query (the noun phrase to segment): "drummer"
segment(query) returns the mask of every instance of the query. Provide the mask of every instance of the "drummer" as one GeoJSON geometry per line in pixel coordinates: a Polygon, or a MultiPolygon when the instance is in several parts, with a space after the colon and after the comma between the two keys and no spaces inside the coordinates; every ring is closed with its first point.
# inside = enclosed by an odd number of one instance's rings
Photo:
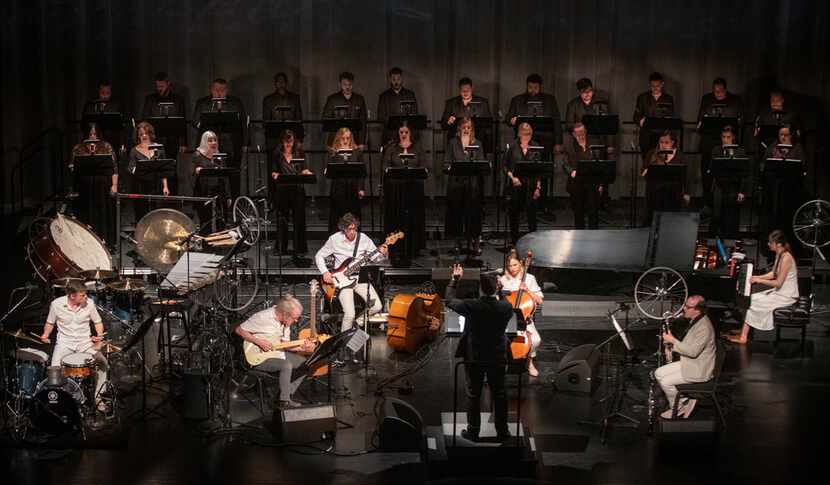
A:
{"type": "MultiPolygon", "coordinates": [[[[515,251],[511,251],[507,257],[505,270],[503,274],[500,278],[500,282],[502,287],[502,292],[507,293],[517,292],[520,288],[533,300],[537,308],[541,306],[544,300],[543,292],[534,276],[529,273],[524,277],[524,281],[522,281],[525,270],[521,261],[518,257],[515,251]]],[[[541,338],[531,316],[526,323],[525,337],[529,337],[531,346],[528,361],[528,374],[533,377],[537,377],[539,374],[533,362],[536,356],[537,349],[541,343],[541,338]]]]}
{"type": "Polygon", "coordinates": [[[103,339],[104,328],[102,320],[93,301],[88,299],[85,287],[81,283],[71,282],[66,286],[66,295],[54,299],[51,303],[43,332],[40,338],[43,343],[50,343],[50,336],[56,325],[58,330],[51,361],[51,366],[61,366],[64,358],[68,355],[75,353],[85,353],[94,358],[98,365],[96,374],[95,393],[96,408],[100,411],[105,413],[109,412],[107,404],[101,400],[100,391],[107,379],[107,372],[108,364],[106,358],[96,348],[103,339]],[[90,322],[94,323],[95,335],[91,335],[90,328],[90,322]]]}

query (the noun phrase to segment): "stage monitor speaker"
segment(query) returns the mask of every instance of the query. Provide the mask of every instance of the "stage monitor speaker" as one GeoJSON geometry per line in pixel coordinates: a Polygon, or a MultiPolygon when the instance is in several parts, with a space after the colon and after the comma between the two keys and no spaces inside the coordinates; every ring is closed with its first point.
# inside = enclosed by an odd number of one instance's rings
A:
{"type": "Polygon", "coordinates": [[[387,451],[421,451],[423,442],[423,421],[420,415],[414,407],[402,400],[388,397],[384,403],[383,416],[379,432],[380,449],[387,451]]]}
{"type": "Polygon", "coordinates": [[[333,433],[336,429],[335,407],[331,404],[316,404],[292,408],[278,409],[274,410],[273,432],[277,438],[286,443],[305,443],[319,441],[324,433],[333,433]]]}
{"type": "Polygon", "coordinates": [[[187,419],[200,420],[208,419],[211,417],[210,408],[211,403],[208,380],[209,375],[201,369],[186,370],[183,374],[183,391],[182,416],[187,419]]]}
{"type": "MultiPolygon", "coordinates": [[[[481,271],[476,268],[465,268],[463,276],[456,286],[456,298],[476,298],[479,296],[480,276],[481,271]]],[[[452,271],[451,268],[432,268],[432,281],[436,288],[437,293],[443,296],[450,279],[452,271]]]]}
{"type": "Polygon", "coordinates": [[[557,389],[561,391],[591,394],[595,388],[597,382],[594,376],[599,359],[600,353],[596,350],[597,346],[593,344],[585,344],[573,348],[564,356],[560,362],[554,382],[557,389]]]}

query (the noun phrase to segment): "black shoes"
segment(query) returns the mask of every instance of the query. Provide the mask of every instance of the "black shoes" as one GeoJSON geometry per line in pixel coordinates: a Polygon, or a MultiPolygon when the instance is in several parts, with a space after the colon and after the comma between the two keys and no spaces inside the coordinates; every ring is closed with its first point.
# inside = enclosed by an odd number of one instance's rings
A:
{"type": "Polygon", "coordinates": [[[462,438],[466,439],[467,440],[475,442],[479,441],[478,431],[473,431],[469,428],[465,428],[467,429],[462,430],[460,434],[462,438]]]}

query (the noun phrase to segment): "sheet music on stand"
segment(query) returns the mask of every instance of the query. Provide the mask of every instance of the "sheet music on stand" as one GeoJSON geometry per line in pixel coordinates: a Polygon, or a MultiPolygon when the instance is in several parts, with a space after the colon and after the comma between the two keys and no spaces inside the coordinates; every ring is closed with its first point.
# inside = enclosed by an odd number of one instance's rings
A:
{"type": "Polygon", "coordinates": [[[200,252],[185,252],[160,284],[161,288],[175,288],[180,291],[193,291],[214,282],[217,278],[219,266],[224,257],[220,254],[216,254],[200,252]]]}
{"type": "Polygon", "coordinates": [[[362,329],[356,328],[354,334],[345,346],[354,352],[358,352],[365,344],[369,339],[369,334],[362,329]]]}

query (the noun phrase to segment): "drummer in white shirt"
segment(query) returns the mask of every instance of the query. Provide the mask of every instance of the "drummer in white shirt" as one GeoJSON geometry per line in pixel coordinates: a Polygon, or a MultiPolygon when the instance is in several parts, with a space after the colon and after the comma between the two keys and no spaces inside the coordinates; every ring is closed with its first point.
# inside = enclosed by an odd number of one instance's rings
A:
{"type": "Polygon", "coordinates": [[[96,407],[99,411],[107,412],[107,405],[100,399],[100,392],[107,379],[107,373],[108,363],[103,354],[97,350],[98,345],[103,339],[104,328],[102,320],[93,301],[88,299],[85,287],[79,284],[70,283],[66,289],[67,294],[52,300],[40,340],[45,343],[50,343],[50,336],[56,326],[58,331],[56,341],[51,360],[51,366],[61,366],[64,358],[70,354],[79,353],[87,354],[97,362],[95,389],[95,399],[96,407]],[[91,335],[90,322],[94,323],[95,335],[91,335]]]}
{"type": "MultiPolygon", "coordinates": [[[[524,278],[524,282],[522,281],[525,270],[515,251],[511,251],[507,258],[504,274],[500,277],[500,281],[502,288],[502,292],[507,293],[518,291],[520,288],[529,295],[536,305],[537,309],[541,306],[544,300],[543,292],[536,279],[532,274],[528,273],[524,278]]],[[[528,373],[530,376],[537,377],[539,373],[534,364],[537,350],[541,342],[541,337],[531,317],[526,324],[525,336],[529,337],[531,346],[528,361],[528,373]]]]}

